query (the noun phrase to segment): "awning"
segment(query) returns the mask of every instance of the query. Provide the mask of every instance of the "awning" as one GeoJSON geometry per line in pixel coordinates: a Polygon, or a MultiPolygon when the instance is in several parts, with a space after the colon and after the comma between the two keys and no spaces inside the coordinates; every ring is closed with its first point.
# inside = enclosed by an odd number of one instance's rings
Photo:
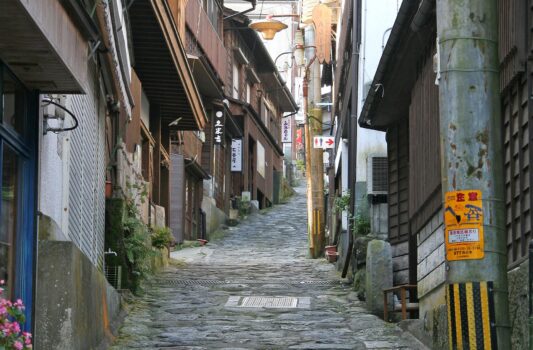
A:
{"type": "Polygon", "coordinates": [[[199,179],[210,179],[210,177],[208,173],[194,160],[189,158],[184,158],[185,164],[185,170],[191,174],[199,179]]]}
{"type": "Polygon", "coordinates": [[[193,74],[195,81],[200,93],[204,96],[214,98],[222,98],[221,87],[222,83],[218,81],[217,77],[212,71],[207,62],[205,57],[199,57],[191,54],[187,54],[187,58],[193,74]]]}
{"type": "Polygon", "coordinates": [[[0,0],[0,58],[28,88],[40,90],[46,93],[84,93],[87,78],[88,44],[86,39],[80,32],[63,7],[59,0],[22,1],[18,0],[0,0]]]}
{"type": "Polygon", "coordinates": [[[206,114],[198,91],[194,82],[184,49],[168,5],[165,0],[144,0],[134,2],[129,11],[135,63],[134,66],[150,103],[159,106],[162,123],[165,126],[180,118],[178,124],[173,128],[181,130],[196,130],[203,129],[207,121],[206,114]]]}

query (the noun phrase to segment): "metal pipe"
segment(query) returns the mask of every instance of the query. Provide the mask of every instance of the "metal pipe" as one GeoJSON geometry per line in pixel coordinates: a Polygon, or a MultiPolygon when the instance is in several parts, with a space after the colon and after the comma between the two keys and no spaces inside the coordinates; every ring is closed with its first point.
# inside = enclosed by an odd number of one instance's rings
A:
{"type": "Polygon", "coordinates": [[[498,349],[511,349],[508,301],[507,258],[504,188],[504,179],[501,124],[502,125],[499,82],[498,31],[498,8],[496,0],[437,1],[437,33],[439,41],[441,79],[439,87],[442,194],[445,200],[448,192],[463,190],[481,190],[483,206],[483,224],[478,233],[480,237],[477,242],[481,247],[484,257],[458,260],[450,259],[451,255],[447,256],[446,282],[450,284],[470,282],[492,281],[494,285],[494,310],[498,349]]]}

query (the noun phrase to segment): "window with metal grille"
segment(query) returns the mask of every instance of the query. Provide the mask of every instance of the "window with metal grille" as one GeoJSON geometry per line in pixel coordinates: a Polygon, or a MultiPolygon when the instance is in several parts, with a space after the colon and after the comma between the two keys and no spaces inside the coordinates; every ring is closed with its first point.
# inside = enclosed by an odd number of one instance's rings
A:
{"type": "Polygon", "coordinates": [[[367,181],[368,189],[367,187],[368,194],[386,194],[388,190],[388,168],[387,157],[376,156],[372,156],[368,158],[367,170],[368,172],[367,181]]]}

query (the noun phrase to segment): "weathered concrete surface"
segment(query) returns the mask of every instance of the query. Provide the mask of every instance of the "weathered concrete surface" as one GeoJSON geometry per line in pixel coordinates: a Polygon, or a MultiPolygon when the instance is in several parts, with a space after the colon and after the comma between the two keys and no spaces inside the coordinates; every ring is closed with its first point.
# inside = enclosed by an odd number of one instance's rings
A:
{"type": "Polygon", "coordinates": [[[512,349],[522,350],[529,349],[529,330],[528,309],[527,305],[529,305],[528,290],[529,271],[528,260],[508,273],[509,299],[509,305],[511,328],[511,341],[512,349]]]}
{"type": "Polygon", "coordinates": [[[38,247],[38,265],[35,310],[36,325],[35,336],[35,349],[58,350],[87,349],[105,348],[113,336],[111,331],[114,326],[122,320],[121,307],[121,297],[107,282],[102,273],[96,269],[85,255],[71,241],[40,241],[38,247]]]}
{"type": "Polygon", "coordinates": [[[392,271],[392,253],[390,243],[380,240],[373,240],[368,243],[366,259],[366,281],[365,288],[366,304],[370,311],[378,315],[382,315],[384,307],[383,302],[383,289],[392,287],[393,278],[392,271]]]}
{"type": "Polygon", "coordinates": [[[423,349],[421,343],[395,325],[386,323],[366,310],[349,285],[340,280],[333,266],[322,259],[312,260],[307,258],[306,208],[303,189],[299,188],[296,195],[286,204],[252,215],[238,226],[229,228],[227,237],[203,247],[182,250],[171,254],[180,262],[154,278],[146,288],[146,295],[136,300],[112,349],[364,349],[423,349]],[[271,296],[310,297],[310,307],[295,309],[241,308],[224,306],[230,296],[271,296]]]}

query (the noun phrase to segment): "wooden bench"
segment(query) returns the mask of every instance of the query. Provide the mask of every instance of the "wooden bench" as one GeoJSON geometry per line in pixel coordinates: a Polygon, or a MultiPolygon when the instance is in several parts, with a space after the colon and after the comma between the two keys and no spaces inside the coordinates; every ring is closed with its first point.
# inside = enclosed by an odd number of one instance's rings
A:
{"type": "Polygon", "coordinates": [[[409,299],[412,300],[413,296],[412,292],[414,291],[416,293],[417,285],[400,285],[394,287],[383,290],[384,296],[384,320],[388,322],[388,316],[389,312],[393,312],[397,312],[401,311],[402,315],[402,320],[405,320],[407,317],[407,311],[418,311],[418,303],[407,302],[406,290],[410,290],[411,292],[409,299]],[[387,297],[389,293],[393,293],[393,308],[389,311],[388,306],[388,299],[387,297]],[[399,290],[400,296],[400,302],[398,305],[394,300],[394,293],[398,292],[399,290]]]}

